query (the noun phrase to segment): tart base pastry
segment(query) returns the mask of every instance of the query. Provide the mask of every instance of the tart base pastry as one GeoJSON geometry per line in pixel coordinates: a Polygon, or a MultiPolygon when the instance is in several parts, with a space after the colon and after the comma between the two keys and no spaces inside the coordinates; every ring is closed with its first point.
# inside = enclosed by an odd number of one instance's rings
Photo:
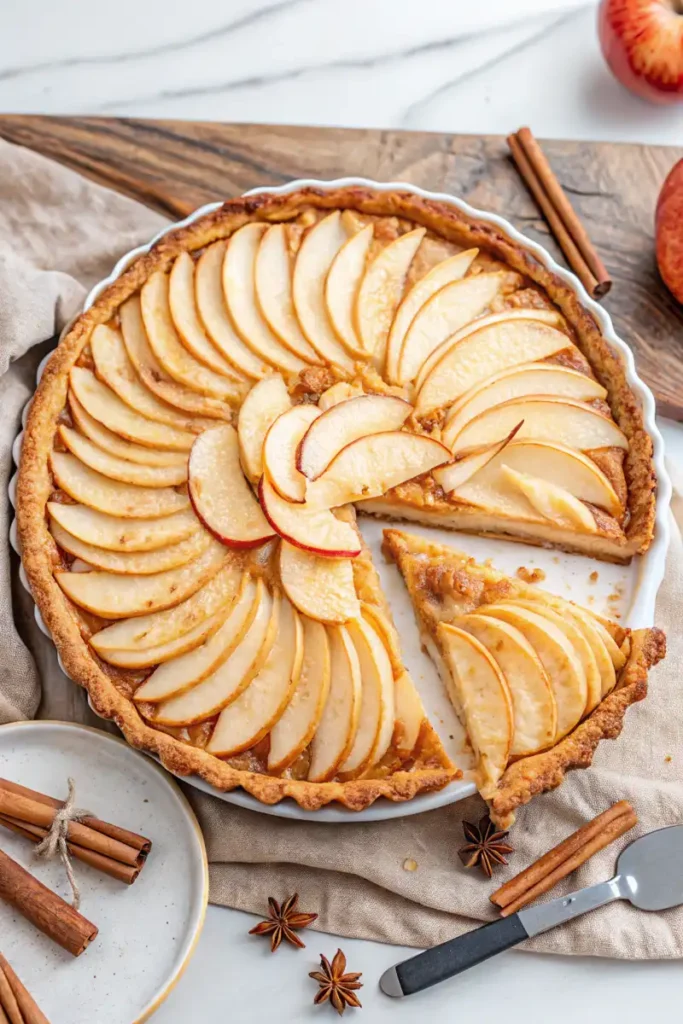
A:
{"type": "Polygon", "coordinates": [[[510,578],[454,549],[398,530],[384,530],[384,552],[398,566],[410,595],[424,647],[438,666],[475,749],[477,782],[495,823],[506,828],[513,822],[517,808],[541,793],[558,787],[569,770],[589,767],[599,741],[618,737],[629,705],[646,698],[648,670],[665,656],[666,644],[663,632],[656,628],[631,631],[523,581],[510,578]],[[570,675],[570,669],[581,669],[581,655],[586,653],[586,637],[596,653],[598,641],[614,669],[591,700],[586,684],[586,672],[570,675]],[[514,757],[514,739],[521,726],[528,734],[533,713],[549,728],[544,738],[539,727],[534,726],[539,752],[514,757]],[[554,718],[540,709],[542,701],[534,675],[535,665],[546,678],[557,699],[554,718]]]}
{"type": "MultiPolygon", "coordinates": [[[[425,713],[402,661],[395,628],[355,522],[355,510],[551,546],[621,563],[646,550],[653,535],[656,484],[649,437],[623,367],[571,288],[501,232],[447,205],[402,192],[353,188],[240,198],[165,236],[126,270],[68,330],[42,376],[25,430],[18,486],[17,518],[24,564],[36,601],[70,676],[87,688],[97,712],[116,721],[131,744],[152,752],[177,774],[197,773],[221,790],[240,786],[267,804],[289,796],[310,810],[334,800],[358,810],[381,796],[403,801],[458,777],[425,713]]],[[[569,739],[626,687],[621,682],[569,739]]],[[[654,660],[653,640],[641,646],[654,660]]]]}

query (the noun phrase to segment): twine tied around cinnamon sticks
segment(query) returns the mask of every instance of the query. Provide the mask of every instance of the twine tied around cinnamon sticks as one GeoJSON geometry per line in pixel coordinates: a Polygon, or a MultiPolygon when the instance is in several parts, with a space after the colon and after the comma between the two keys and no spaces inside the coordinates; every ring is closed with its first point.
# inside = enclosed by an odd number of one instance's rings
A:
{"type": "Polygon", "coordinates": [[[79,910],[81,899],[80,890],[76,879],[68,849],[67,839],[70,822],[82,822],[84,818],[92,817],[91,811],[75,808],[75,784],[73,779],[68,777],[68,797],[62,807],[57,810],[47,835],[41,841],[34,851],[34,856],[50,861],[58,854],[63,864],[72,893],[72,905],[75,910],[79,910]]]}

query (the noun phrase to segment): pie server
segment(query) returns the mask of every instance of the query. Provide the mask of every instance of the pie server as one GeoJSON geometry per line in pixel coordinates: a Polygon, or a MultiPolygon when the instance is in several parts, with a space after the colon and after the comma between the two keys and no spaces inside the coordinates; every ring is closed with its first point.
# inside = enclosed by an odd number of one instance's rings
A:
{"type": "Polygon", "coordinates": [[[615,900],[624,898],[639,910],[660,911],[683,904],[683,824],[652,831],[626,846],[617,860],[617,873],[612,879],[499,919],[439,945],[388,969],[380,978],[380,987],[385,994],[397,998],[413,994],[448,979],[517,944],[615,900]]]}

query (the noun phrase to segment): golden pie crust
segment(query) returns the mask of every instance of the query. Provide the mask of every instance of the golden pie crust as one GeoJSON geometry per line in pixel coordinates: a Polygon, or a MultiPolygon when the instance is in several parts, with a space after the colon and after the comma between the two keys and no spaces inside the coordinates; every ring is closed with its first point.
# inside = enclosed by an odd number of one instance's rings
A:
{"type": "MultiPolygon", "coordinates": [[[[627,382],[623,364],[604,339],[593,317],[581,306],[574,291],[530,253],[492,225],[469,218],[454,207],[400,191],[385,192],[353,186],[329,191],[306,188],[287,195],[259,195],[227,201],[221,208],[165,236],[136,261],[70,326],[44,371],[31,408],[24,439],[17,495],[17,518],[23,561],[33,594],[68,674],[88,691],[97,713],[116,722],[131,745],[158,755],[164,765],[179,775],[195,773],[222,791],[240,786],[268,805],[290,796],[305,809],[315,809],[335,800],[352,809],[364,808],[380,796],[407,801],[419,792],[441,787],[459,774],[446,757],[431,726],[425,720],[416,764],[382,778],[320,783],[271,776],[235,768],[216,757],[148,725],[88,645],[85,618],[67,599],[53,577],[57,550],[47,525],[46,506],[54,487],[48,462],[57,425],[67,400],[68,374],[87,346],[93,327],[109,322],[123,302],[137,292],[154,271],[168,271],[178,254],[197,251],[217,240],[226,239],[247,222],[293,222],[307,211],[352,210],[364,216],[424,226],[432,236],[464,248],[475,246],[535,284],[562,313],[572,331],[576,344],[607,393],[613,417],[630,442],[623,469],[629,498],[623,540],[619,549],[604,556],[626,562],[635,554],[646,550],[653,536],[656,480],[652,463],[652,442],[645,430],[639,405],[627,382]]],[[[557,783],[571,761],[587,760],[596,742],[595,714],[584,726],[580,749],[565,742],[547,755],[541,755],[534,777],[521,778],[519,766],[509,770],[510,784],[495,802],[494,811],[501,820],[534,793],[557,783]]],[[[627,675],[634,680],[614,694],[614,711],[601,727],[600,735],[616,734],[620,709],[644,695],[646,667],[658,657],[657,631],[645,631],[648,638],[633,644],[641,652],[627,675]]],[[[332,382],[329,370],[313,367],[301,373],[303,391],[320,392],[332,382]]],[[[377,604],[384,604],[376,578],[369,575],[365,585],[377,604]]],[[[397,495],[396,515],[402,515],[399,506],[405,496],[397,495]]]]}
{"type": "MultiPolygon", "coordinates": [[[[628,706],[645,698],[648,686],[648,671],[666,655],[665,634],[658,628],[629,630],[606,620],[600,620],[622,650],[628,647],[628,657],[618,676],[614,689],[561,741],[545,751],[511,761],[499,781],[495,792],[488,800],[492,821],[505,829],[513,823],[516,809],[536,796],[559,786],[569,770],[590,767],[596,747],[602,739],[614,739],[620,734],[628,706]]],[[[399,567],[409,592],[423,638],[436,642],[438,623],[449,621],[450,611],[443,595],[456,594],[464,610],[475,610],[478,606],[500,598],[526,598],[531,592],[540,593],[539,588],[476,563],[473,558],[455,550],[394,529],[385,529],[384,534],[384,552],[399,567]]]]}

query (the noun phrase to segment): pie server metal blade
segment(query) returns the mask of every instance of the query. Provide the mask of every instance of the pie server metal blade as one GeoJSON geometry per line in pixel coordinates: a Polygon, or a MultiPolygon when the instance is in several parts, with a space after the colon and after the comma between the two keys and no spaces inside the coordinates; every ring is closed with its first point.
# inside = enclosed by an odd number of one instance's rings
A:
{"type": "Polygon", "coordinates": [[[385,994],[396,998],[410,995],[450,978],[519,943],[617,899],[624,899],[640,910],[659,911],[683,904],[683,825],[676,825],[651,832],[637,839],[624,848],[617,861],[616,874],[612,879],[497,920],[435,947],[390,968],[380,978],[380,987],[385,994]]]}

